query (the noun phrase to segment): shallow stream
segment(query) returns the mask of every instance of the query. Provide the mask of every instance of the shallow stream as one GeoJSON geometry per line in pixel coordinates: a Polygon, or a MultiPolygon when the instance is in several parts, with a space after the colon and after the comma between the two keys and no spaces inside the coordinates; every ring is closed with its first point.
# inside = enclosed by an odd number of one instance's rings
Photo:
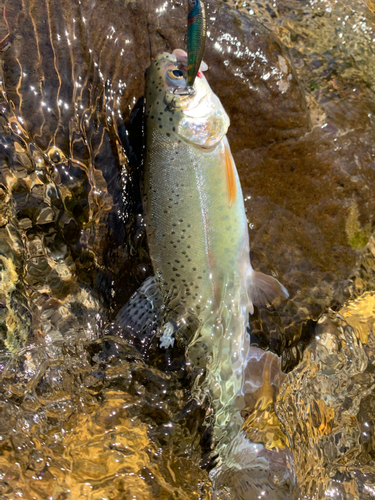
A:
{"type": "Polygon", "coordinates": [[[216,468],[209,422],[213,415],[208,396],[198,403],[190,398],[194,375],[188,367],[181,345],[164,351],[146,334],[144,341],[115,325],[116,314],[152,271],[148,253],[139,190],[142,152],[144,73],[154,55],[185,46],[187,2],[173,0],[0,0],[0,195],[0,499],[103,500],[142,499],[369,499],[375,497],[375,376],[375,100],[375,3],[331,0],[231,1],[208,0],[207,78],[230,116],[229,140],[242,183],[249,224],[253,268],[275,275],[287,288],[291,297],[283,306],[256,309],[249,327],[252,343],[267,352],[268,370],[257,371],[256,360],[243,414],[245,435],[275,466],[262,469],[234,443],[226,461],[216,468]]]}

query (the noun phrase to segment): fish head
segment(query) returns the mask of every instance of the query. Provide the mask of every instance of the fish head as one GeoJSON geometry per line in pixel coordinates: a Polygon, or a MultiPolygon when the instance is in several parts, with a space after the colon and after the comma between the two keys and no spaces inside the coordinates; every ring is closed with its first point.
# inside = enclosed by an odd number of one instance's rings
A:
{"type": "Polygon", "coordinates": [[[214,94],[202,72],[208,68],[203,62],[193,87],[187,87],[187,56],[185,51],[176,50],[171,54],[165,52],[154,59],[147,74],[146,87],[146,111],[148,115],[158,117],[161,127],[172,128],[174,134],[180,139],[202,150],[213,150],[227,132],[230,121],[218,97],[214,94]]]}

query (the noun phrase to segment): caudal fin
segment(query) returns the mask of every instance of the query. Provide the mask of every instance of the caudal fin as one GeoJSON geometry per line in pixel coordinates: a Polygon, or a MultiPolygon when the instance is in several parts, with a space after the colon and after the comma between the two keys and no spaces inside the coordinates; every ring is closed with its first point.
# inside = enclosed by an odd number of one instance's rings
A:
{"type": "Polygon", "coordinates": [[[257,306],[265,306],[271,304],[278,298],[283,299],[287,299],[289,295],[286,289],[277,279],[258,271],[251,270],[247,276],[247,289],[248,295],[252,303],[257,306]]]}

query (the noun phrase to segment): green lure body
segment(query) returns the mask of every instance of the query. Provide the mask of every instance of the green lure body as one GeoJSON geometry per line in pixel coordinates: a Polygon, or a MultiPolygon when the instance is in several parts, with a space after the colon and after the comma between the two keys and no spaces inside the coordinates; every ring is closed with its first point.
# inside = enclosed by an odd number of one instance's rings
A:
{"type": "Polygon", "coordinates": [[[192,87],[200,67],[203,56],[205,46],[206,34],[206,14],[203,0],[190,0],[189,4],[193,6],[192,7],[188,15],[188,75],[187,82],[188,86],[192,87]]]}

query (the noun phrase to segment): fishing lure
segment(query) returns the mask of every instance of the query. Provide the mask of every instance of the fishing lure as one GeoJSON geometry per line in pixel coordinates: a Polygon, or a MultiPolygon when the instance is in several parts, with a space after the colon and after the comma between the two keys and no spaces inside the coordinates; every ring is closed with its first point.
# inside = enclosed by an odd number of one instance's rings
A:
{"type": "Polygon", "coordinates": [[[207,25],[206,24],[206,14],[203,0],[189,0],[189,4],[191,8],[188,15],[188,74],[187,83],[188,87],[192,87],[200,67],[203,56],[205,45],[207,25]]]}

